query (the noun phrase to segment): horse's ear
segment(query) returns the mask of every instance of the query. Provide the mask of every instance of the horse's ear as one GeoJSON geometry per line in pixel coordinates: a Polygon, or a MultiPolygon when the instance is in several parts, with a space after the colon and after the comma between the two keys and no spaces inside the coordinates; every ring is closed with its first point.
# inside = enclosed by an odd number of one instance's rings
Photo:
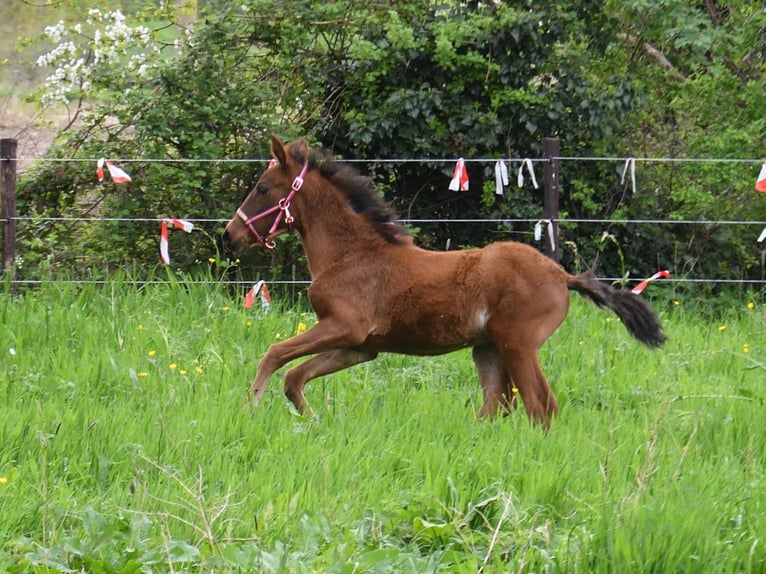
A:
{"type": "Polygon", "coordinates": [[[287,156],[284,145],[273,133],[271,136],[271,150],[272,156],[278,160],[281,166],[287,166],[287,156]]]}

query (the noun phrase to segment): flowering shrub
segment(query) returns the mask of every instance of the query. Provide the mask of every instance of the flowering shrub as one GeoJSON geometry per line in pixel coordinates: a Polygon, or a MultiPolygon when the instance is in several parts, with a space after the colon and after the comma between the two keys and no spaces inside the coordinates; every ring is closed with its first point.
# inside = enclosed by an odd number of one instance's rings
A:
{"type": "Polygon", "coordinates": [[[61,21],[44,29],[44,37],[56,46],[38,58],[36,64],[40,67],[53,68],[53,73],[47,77],[38,95],[40,102],[46,109],[60,104],[67,105],[88,98],[117,97],[143,85],[151,76],[150,71],[163,61],[161,45],[155,41],[154,33],[144,25],[128,26],[125,15],[119,10],[105,11],[95,8],[90,10],[84,24],[79,22],[69,26],[61,21]]]}

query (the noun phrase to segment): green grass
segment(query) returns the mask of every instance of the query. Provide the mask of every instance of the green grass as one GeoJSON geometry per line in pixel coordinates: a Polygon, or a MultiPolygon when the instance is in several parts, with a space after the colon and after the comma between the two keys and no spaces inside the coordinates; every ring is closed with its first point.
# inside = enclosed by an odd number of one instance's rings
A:
{"type": "Polygon", "coordinates": [[[670,341],[661,351],[648,351],[630,338],[615,317],[573,296],[570,316],[541,352],[541,358],[562,410],[548,433],[529,425],[522,411],[504,419],[477,421],[480,393],[468,351],[437,358],[387,357],[310,383],[306,394],[317,416],[307,419],[292,412],[276,376],[255,412],[243,408],[258,359],[270,343],[314,322],[312,316],[291,309],[267,314],[247,309],[221,285],[159,285],[137,288],[120,282],[100,287],[52,283],[21,295],[0,293],[0,572],[173,572],[178,571],[353,572],[766,572],[766,307],[757,299],[732,300],[727,311],[706,319],[694,303],[669,301],[655,288],[670,341]]]}

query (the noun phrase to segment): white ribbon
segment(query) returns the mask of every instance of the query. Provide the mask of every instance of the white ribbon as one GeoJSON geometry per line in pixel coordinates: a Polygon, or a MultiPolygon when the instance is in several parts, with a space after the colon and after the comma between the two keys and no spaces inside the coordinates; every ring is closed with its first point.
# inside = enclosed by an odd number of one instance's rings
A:
{"type": "Polygon", "coordinates": [[[524,177],[523,172],[525,165],[532,180],[534,188],[537,189],[539,188],[535,175],[533,164],[530,158],[526,158],[522,160],[522,161],[518,171],[517,181],[518,187],[522,187],[524,184],[524,177]]]}
{"type": "Polygon", "coordinates": [[[766,241],[766,226],[761,233],[757,240],[757,243],[761,243],[765,241],[766,241]]]}
{"type": "Polygon", "coordinates": [[[622,174],[621,180],[621,184],[625,184],[625,177],[629,169],[630,171],[632,187],[632,192],[635,194],[637,186],[636,185],[636,161],[634,157],[631,157],[626,160],[622,174]]]}
{"type": "Polygon", "coordinates": [[[509,186],[509,179],[508,170],[506,165],[504,161],[501,159],[496,162],[495,167],[496,195],[502,195],[504,186],[509,186]]]}
{"type": "Polygon", "coordinates": [[[551,250],[555,252],[556,248],[553,221],[549,219],[541,219],[535,224],[534,231],[534,236],[536,241],[540,241],[542,237],[542,225],[547,223],[547,227],[551,250]]]}

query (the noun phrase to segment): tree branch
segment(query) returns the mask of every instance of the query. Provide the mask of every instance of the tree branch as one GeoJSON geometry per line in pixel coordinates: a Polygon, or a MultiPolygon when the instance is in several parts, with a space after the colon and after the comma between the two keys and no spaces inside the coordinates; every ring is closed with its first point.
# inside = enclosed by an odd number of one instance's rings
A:
{"type": "Polygon", "coordinates": [[[659,66],[673,77],[680,82],[684,82],[686,79],[684,75],[679,72],[667,58],[662,51],[647,42],[644,42],[632,35],[625,33],[619,33],[617,36],[621,41],[627,44],[640,47],[644,52],[648,56],[656,62],[659,66]]]}

